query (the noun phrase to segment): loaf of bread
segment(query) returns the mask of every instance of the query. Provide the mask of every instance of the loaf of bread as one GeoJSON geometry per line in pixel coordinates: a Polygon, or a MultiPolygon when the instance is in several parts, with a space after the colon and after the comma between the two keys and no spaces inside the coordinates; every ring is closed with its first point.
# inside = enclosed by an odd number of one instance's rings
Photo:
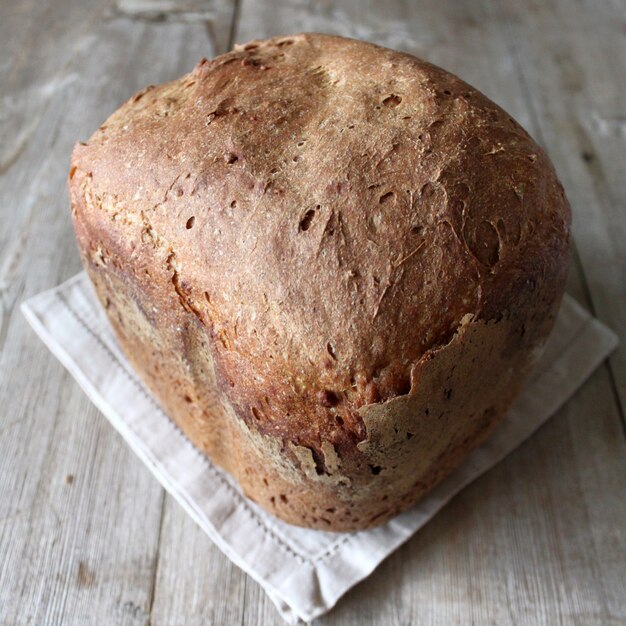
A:
{"type": "Polygon", "coordinates": [[[301,34],[248,43],[211,61],[202,60],[191,73],[173,82],[139,92],[114,113],[87,142],[75,146],[69,179],[73,219],[83,262],[129,360],[178,426],[197,447],[236,478],[247,497],[289,523],[328,530],[353,530],[379,525],[414,504],[492,432],[520,390],[551,329],[562,295],[569,257],[570,209],[547,155],[508,114],[456,76],[409,55],[362,42],[327,35],[301,34]]]}

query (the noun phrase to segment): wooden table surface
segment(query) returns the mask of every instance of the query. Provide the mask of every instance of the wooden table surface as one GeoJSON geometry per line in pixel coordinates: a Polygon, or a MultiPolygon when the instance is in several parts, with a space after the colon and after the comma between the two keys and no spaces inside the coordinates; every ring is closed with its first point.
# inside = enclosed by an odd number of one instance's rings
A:
{"type": "Polygon", "coordinates": [[[191,69],[199,57],[221,54],[235,42],[302,30],[331,32],[365,39],[417,54],[458,74],[512,113],[549,152],[573,205],[576,248],[567,290],[621,336],[622,346],[549,423],[507,459],[455,498],[433,521],[340,602],[319,624],[373,625],[444,624],[626,624],[626,451],[624,413],[626,390],[626,6],[622,0],[441,1],[379,0],[23,0],[0,3],[0,596],[0,624],[251,625],[281,624],[281,619],[259,586],[224,557],[162,488],[32,332],[19,311],[19,302],[81,270],[70,222],[65,180],[72,143],[86,138],[123,101],[144,85],[171,79],[191,69]]]}

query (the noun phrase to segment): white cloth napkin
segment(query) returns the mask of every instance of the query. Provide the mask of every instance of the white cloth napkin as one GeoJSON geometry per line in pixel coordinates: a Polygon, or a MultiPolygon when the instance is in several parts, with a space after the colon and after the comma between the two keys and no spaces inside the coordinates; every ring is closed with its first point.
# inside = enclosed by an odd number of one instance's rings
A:
{"type": "Polygon", "coordinates": [[[618,343],[615,334],[566,296],[553,333],[527,388],[491,439],[472,453],[465,463],[411,510],[376,529],[352,533],[332,533],[302,529],[282,523],[245,498],[234,481],[196,450],[158,405],[126,361],[84,272],[53,289],[40,294],[22,304],[22,311],[39,336],[157,478],[226,555],[261,585],[289,623],[312,620],[330,610],[344,593],[370,574],[377,565],[431,519],[456,493],[511,452],[564,403],[618,343]]]}

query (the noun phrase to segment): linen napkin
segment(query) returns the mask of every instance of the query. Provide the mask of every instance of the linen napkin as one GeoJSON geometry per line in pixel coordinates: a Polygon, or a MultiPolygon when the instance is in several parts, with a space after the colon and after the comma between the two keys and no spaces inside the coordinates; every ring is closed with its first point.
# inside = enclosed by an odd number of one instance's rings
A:
{"type": "Polygon", "coordinates": [[[127,362],[86,275],[81,273],[59,286],[23,302],[21,309],[35,331],[161,483],[233,562],[260,583],[287,622],[309,621],[327,612],[348,590],[371,573],[375,567],[432,518],[456,493],[506,456],[548,419],[572,394],[617,345],[616,335],[566,295],[548,345],[522,395],[489,441],[474,451],[462,466],[410,510],[376,529],[350,533],[332,533],[299,528],[280,522],[243,496],[234,480],[211,463],[209,459],[196,450],[159,406],[127,362]]]}

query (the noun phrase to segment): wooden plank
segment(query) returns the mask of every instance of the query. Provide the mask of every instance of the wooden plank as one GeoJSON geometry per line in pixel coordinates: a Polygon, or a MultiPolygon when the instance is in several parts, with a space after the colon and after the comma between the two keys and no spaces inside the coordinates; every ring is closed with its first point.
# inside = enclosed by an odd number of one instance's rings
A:
{"type": "MultiPolygon", "coordinates": [[[[172,497],[166,496],[159,548],[159,555],[152,612],[152,623],[162,626],[184,624],[188,626],[204,626],[208,624],[247,624],[245,604],[245,591],[249,577],[222,554],[172,497]]],[[[213,55],[221,54],[232,47],[233,26],[225,32],[226,36],[215,47],[213,55]]],[[[233,25],[237,18],[237,6],[233,5],[233,25]]]]}
{"type": "Polygon", "coordinates": [[[622,421],[626,404],[626,210],[626,180],[624,162],[626,146],[626,84],[623,78],[626,73],[626,39],[623,31],[624,3],[580,3],[574,12],[570,3],[556,0],[531,4],[530,8],[510,0],[491,6],[491,20],[499,25],[514,60],[514,71],[526,86],[530,106],[534,109],[539,132],[554,160],[572,205],[576,240],[583,267],[584,284],[590,295],[595,314],[613,328],[620,336],[621,346],[611,357],[610,362],[614,391],[620,400],[622,421]]]}
{"type": "Polygon", "coordinates": [[[0,128],[3,134],[0,185],[1,228],[0,287],[3,314],[0,335],[0,477],[0,624],[65,624],[92,623],[149,624],[164,500],[163,490],[28,328],[16,305],[24,298],[65,279],[81,268],[72,235],[65,185],[70,149],[75,140],[87,137],[124,99],[146,84],[168,80],[190,69],[201,55],[211,56],[229,35],[233,4],[223,1],[205,3],[212,13],[193,20],[185,11],[162,22],[126,15],[122,4],[113,12],[110,4],[57,0],[53,3],[7,3],[0,10],[2,56],[12,61],[1,66],[0,128]]]}
{"type": "Polygon", "coordinates": [[[204,626],[208,624],[248,624],[245,606],[245,592],[248,581],[247,575],[224,556],[180,506],[169,495],[166,502],[159,552],[159,559],[152,615],[154,624],[167,625],[204,626]]]}

